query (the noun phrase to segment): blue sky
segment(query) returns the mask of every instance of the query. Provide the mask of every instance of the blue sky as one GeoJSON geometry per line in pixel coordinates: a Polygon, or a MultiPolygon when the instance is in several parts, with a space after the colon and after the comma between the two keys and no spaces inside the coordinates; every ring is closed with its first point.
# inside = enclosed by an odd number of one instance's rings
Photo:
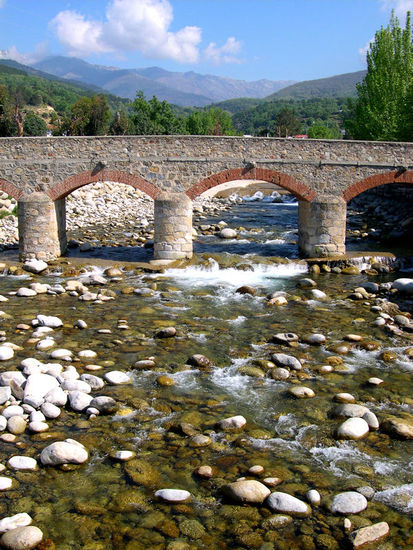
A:
{"type": "Polygon", "coordinates": [[[413,0],[66,0],[0,0],[0,57],[9,57],[28,64],[49,55],[70,55],[80,57],[91,63],[131,68],[138,67],[160,66],[168,70],[193,71],[249,80],[265,78],[273,80],[308,80],[365,69],[363,52],[378,29],[388,24],[391,8],[395,10],[404,26],[406,10],[413,10],[413,0]]]}

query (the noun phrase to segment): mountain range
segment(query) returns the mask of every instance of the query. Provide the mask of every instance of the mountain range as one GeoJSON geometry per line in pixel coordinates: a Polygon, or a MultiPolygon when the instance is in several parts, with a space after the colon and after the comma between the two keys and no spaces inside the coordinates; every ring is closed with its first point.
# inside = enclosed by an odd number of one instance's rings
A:
{"type": "Polygon", "coordinates": [[[76,81],[86,84],[91,84],[118,96],[127,98],[134,99],[138,90],[142,90],[148,99],[155,95],[161,100],[181,106],[194,106],[201,107],[216,102],[239,97],[251,97],[262,98],[274,93],[283,88],[292,85],[295,81],[275,81],[264,79],[250,82],[211,75],[204,75],[193,72],[171,72],[158,67],[154,67],[139,69],[123,69],[91,64],[75,57],[51,56],[33,65],[35,69],[72,81],[76,81]]]}

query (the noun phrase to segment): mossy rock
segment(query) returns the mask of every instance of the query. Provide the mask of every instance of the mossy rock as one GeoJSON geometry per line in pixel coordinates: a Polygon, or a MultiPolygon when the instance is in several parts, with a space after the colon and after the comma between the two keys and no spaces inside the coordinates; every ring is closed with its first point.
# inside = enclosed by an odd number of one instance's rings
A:
{"type": "Polygon", "coordinates": [[[129,461],[124,464],[125,470],[127,475],[133,483],[149,488],[153,489],[160,486],[161,482],[161,477],[158,471],[147,461],[143,459],[137,458],[129,461]]]}

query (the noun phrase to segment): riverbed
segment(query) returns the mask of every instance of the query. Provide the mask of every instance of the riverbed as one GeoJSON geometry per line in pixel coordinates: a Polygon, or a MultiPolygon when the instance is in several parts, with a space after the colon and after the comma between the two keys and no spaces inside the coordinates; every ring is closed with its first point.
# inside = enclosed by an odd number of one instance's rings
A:
{"type": "Polygon", "coordinates": [[[1,372],[18,370],[22,360],[32,357],[44,364],[59,363],[73,378],[90,373],[104,380],[107,374],[117,370],[128,376],[126,383],[108,383],[90,394],[114,397],[117,405],[109,414],[95,414],[62,406],[58,418],[47,420],[48,430],[40,433],[23,432],[13,441],[0,441],[3,465],[16,454],[35,458],[39,466],[33,471],[6,470],[3,474],[13,480],[12,489],[2,492],[1,517],[26,512],[45,535],[44,548],[103,550],[168,549],[332,549],[350,548],[349,531],[386,521],[391,533],[373,547],[383,550],[413,548],[413,442],[383,428],[389,416],[412,422],[413,341],[408,330],[390,330],[396,314],[413,312],[411,297],[390,291],[392,280],[412,274],[389,271],[386,258],[358,259],[354,270],[324,268],[308,273],[308,264],[298,259],[296,218],[297,206],[293,200],[275,204],[268,200],[246,201],[214,216],[206,212],[197,218],[196,258],[188,264],[162,270],[134,266],[133,262],[149,260],[150,247],[123,247],[120,233],[115,246],[94,244],[86,251],[73,248],[67,259],[39,275],[5,273],[0,279],[0,294],[9,300],[1,303],[3,340],[14,345],[14,357],[1,363],[1,372]],[[225,487],[241,478],[258,480],[272,491],[287,493],[308,504],[308,490],[316,490],[322,500],[305,515],[276,512],[266,503],[241,503],[228,496],[225,487]],[[336,433],[346,417],[336,413],[344,393],[374,414],[379,424],[358,440],[342,439],[336,433]],[[85,446],[89,459],[81,465],[43,466],[38,457],[48,444],[71,438],[85,446]],[[354,514],[332,512],[332,501],[337,494],[352,491],[366,496],[366,508],[354,514]],[[54,339],[50,348],[42,350],[37,344],[46,336],[32,335],[34,318],[38,315],[57,316],[64,323],[47,334],[54,339]],[[182,502],[168,502],[154,494],[165,487],[188,491],[191,495],[182,502]],[[212,227],[222,221],[236,228],[237,239],[220,239],[212,227]],[[14,294],[34,282],[50,285],[50,289],[27,298],[14,294]],[[79,279],[95,297],[87,301],[67,283],[79,279]],[[296,358],[301,366],[283,369],[273,357],[282,354],[296,358]],[[243,416],[246,424],[227,430],[221,423],[223,419],[243,416]],[[377,283],[377,291],[355,296],[354,290],[368,283],[377,283]],[[70,350],[64,361],[50,358],[56,349],[70,350]],[[290,389],[304,387],[313,391],[300,399],[290,389]],[[127,461],[119,458],[117,451],[130,451],[127,461]],[[401,310],[387,308],[387,301],[397,302],[401,310]],[[97,266],[93,258],[104,258],[107,262],[97,266]],[[324,336],[315,345],[310,335],[324,336]],[[115,263],[120,271],[104,271],[115,263]],[[345,527],[344,518],[350,519],[351,529],[345,527]]]}

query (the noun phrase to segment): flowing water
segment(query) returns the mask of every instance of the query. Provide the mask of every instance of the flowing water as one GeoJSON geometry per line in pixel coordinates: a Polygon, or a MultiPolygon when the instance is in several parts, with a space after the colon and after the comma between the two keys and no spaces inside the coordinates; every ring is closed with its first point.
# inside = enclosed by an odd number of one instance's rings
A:
{"type": "MultiPolygon", "coordinates": [[[[309,290],[297,287],[297,282],[306,275],[306,263],[275,261],[272,256],[296,256],[296,205],[253,201],[234,206],[230,213],[201,223],[231,220],[231,226],[242,226],[241,239],[229,243],[212,236],[200,236],[196,245],[200,260],[183,269],[168,269],[163,273],[145,273],[131,269],[107,285],[117,297],[109,302],[82,302],[67,293],[21,298],[11,295],[3,305],[2,327],[8,340],[20,346],[13,359],[3,363],[2,370],[14,370],[25,356],[48,362],[49,352],[36,350],[28,330],[16,329],[18,323],[29,323],[37,314],[58,315],[64,322],[63,328],[55,330],[56,347],[68,348],[75,354],[88,348],[98,353],[93,362],[103,367],[97,375],[113,370],[123,370],[131,375],[131,384],[108,386],[96,393],[113,396],[121,406],[116,414],[88,419],[87,415],[64,410],[44,434],[18,436],[18,444],[0,442],[3,464],[16,453],[36,457],[49,442],[70,437],[84,444],[91,454],[86,465],[63,468],[42,467],[32,472],[6,472],[17,481],[13,489],[3,493],[0,508],[3,516],[26,511],[58,550],[149,549],[321,549],[348,548],[342,517],[329,511],[329,500],[339,492],[370,485],[376,492],[366,511],[349,516],[355,528],[387,520],[391,536],[374,547],[382,550],[413,548],[413,442],[394,439],[379,430],[358,441],[338,441],[334,434],[341,421],[332,415],[334,393],[348,392],[378,416],[413,414],[412,384],[413,362],[406,352],[412,343],[388,334],[373,323],[377,316],[366,301],[348,300],[350,291],[367,280],[384,281],[399,275],[366,276],[325,273],[316,277],[317,287],[328,295],[325,301],[314,300],[309,290]],[[254,479],[277,477],[283,480],[276,489],[304,499],[309,488],[319,490],[322,501],[309,518],[296,519],[280,530],[265,522],[273,513],[264,505],[238,505],[224,498],[220,487],[243,476],[252,478],[247,469],[259,463],[265,471],[254,479]],[[285,381],[274,380],[267,362],[275,351],[291,354],[301,359],[304,367],[285,381]],[[303,336],[319,332],[327,337],[327,345],[286,347],[272,342],[273,334],[289,332],[303,336]],[[153,493],[161,487],[190,490],[193,500],[175,505],[159,502],[153,493]],[[228,433],[218,427],[219,420],[241,414],[248,420],[243,430],[228,433]],[[297,383],[314,389],[314,399],[293,399],[287,389],[297,383]],[[288,292],[288,304],[278,307],[267,307],[267,295],[277,291],[288,292]],[[214,366],[205,369],[187,365],[192,354],[205,354],[214,366]],[[116,450],[135,450],[136,458],[122,464],[111,458],[116,450]],[[185,425],[211,438],[207,446],[196,446],[185,425]],[[173,325],[178,331],[175,338],[154,338],[159,329],[173,325]],[[204,480],[193,473],[201,465],[211,465],[214,476],[204,480]],[[345,334],[361,334],[363,344],[342,346],[345,334]],[[155,366],[135,370],[135,361],[152,358],[155,366]],[[243,284],[257,289],[255,296],[235,292],[243,284]],[[372,375],[385,380],[381,386],[372,386],[366,383],[372,375]],[[384,350],[395,352],[391,364],[381,357],[384,350]],[[84,331],[72,327],[81,318],[89,325],[84,331]],[[333,364],[333,372],[326,374],[320,367],[333,364]],[[158,378],[166,374],[168,386],[158,378]]],[[[28,284],[27,278],[5,276],[0,279],[0,293],[4,295],[28,284]]],[[[64,285],[68,277],[60,269],[53,276],[35,277],[38,281],[64,285]]],[[[79,373],[86,372],[84,360],[72,361],[79,373]]]]}

